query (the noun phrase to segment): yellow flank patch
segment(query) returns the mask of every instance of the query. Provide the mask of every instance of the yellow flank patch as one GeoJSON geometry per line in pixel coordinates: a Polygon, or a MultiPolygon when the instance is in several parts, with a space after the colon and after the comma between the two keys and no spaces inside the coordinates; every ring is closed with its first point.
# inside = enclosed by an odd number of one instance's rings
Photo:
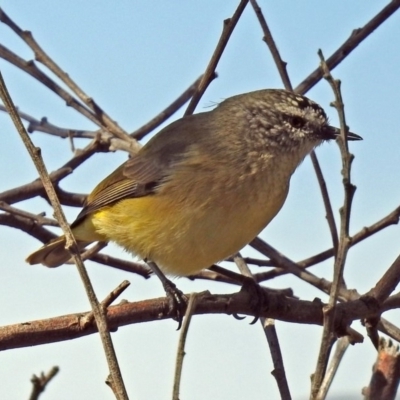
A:
{"type": "Polygon", "coordinates": [[[76,240],[80,240],[89,242],[96,241],[105,241],[106,237],[99,233],[96,229],[93,223],[93,215],[88,215],[72,229],[76,240]]]}
{"type": "Polygon", "coordinates": [[[193,196],[188,200],[186,196],[179,199],[160,193],[144,197],[127,199],[93,213],[90,219],[98,235],[116,243],[142,258],[147,258],[157,263],[165,273],[172,275],[190,275],[210,266],[214,263],[223,260],[239,250],[255,237],[279,210],[286,196],[286,190],[282,190],[274,199],[264,195],[250,196],[244,192],[240,199],[230,202],[229,198],[219,198],[205,204],[200,202],[193,204],[193,196]]]}

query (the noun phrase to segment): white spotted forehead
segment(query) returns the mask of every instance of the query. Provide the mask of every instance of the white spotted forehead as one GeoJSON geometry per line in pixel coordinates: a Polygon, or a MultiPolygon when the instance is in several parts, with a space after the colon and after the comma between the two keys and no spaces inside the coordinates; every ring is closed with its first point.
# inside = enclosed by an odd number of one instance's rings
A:
{"type": "Polygon", "coordinates": [[[300,96],[295,96],[290,99],[292,100],[290,100],[293,105],[297,106],[301,103],[303,103],[308,101],[310,102],[309,100],[300,96]]]}
{"type": "Polygon", "coordinates": [[[293,94],[288,96],[280,96],[280,101],[276,105],[280,110],[285,111],[285,110],[289,111],[301,111],[305,113],[312,113],[320,115],[326,119],[326,115],[324,111],[321,106],[320,106],[315,102],[305,97],[298,95],[293,94]]]}
{"type": "Polygon", "coordinates": [[[303,97],[299,95],[292,94],[292,95],[287,97],[283,96],[281,98],[283,103],[288,102],[297,107],[304,107],[305,105],[309,105],[314,107],[321,108],[318,104],[311,100],[305,97],[303,97]]]}

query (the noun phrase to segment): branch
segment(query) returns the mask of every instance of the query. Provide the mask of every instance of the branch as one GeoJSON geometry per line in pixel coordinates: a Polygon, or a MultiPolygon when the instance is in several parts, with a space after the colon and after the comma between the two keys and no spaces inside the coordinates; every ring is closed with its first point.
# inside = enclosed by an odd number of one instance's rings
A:
{"type": "MultiPolygon", "coordinates": [[[[400,215],[400,207],[397,207],[385,217],[373,224],[367,227],[362,228],[359,232],[350,238],[350,246],[353,246],[370,237],[382,230],[388,227],[399,223],[400,215]]],[[[298,268],[308,268],[326,260],[335,255],[334,247],[324,251],[297,263],[298,268]]],[[[270,271],[255,274],[256,280],[260,282],[271,279],[289,273],[288,271],[282,268],[276,268],[270,271]]],[[[269,267],[270,262],[265,264],[269,267]]]]}
{"type": "Polygon", "coordinates": [[[131,140],[126,132],[102,110],[100,106],[79,87],[47,54],[38,44],[30,31],[25,31],[18,27],[16,23],[9,18],[0,7],[0,21],[4,23],[16,33],[32,50],[35,56],[35,60],[43,64],[54,74],[93,111],[103,127],[105,127],[116,136],[124,140],[129,141],[131,140]]]}
{"type": "Polygon", "coordinates": [[[351,166],[354,156],[349,153],[347,139],[348,128],[345,119],[343,102],[340,89],[340,81],[334,80],[327,66],[321,51],[318,52],[321,60],[321,67],[324,72],[324,77],[331,86],[335,96],[335,100],[333,104],[339,114],[341,133],[337,140],[340,149],[342,162],[342,171],[344,191],[344,202],[340,212],[340,237],[334,265],[334,274],[330,292],[328,305],[324,311],[324,326],[316,370],[312,380],[312,399],[317,399],[326,370],[334,336],[335,305],[336,305],[341,287],[344,286],[343,273],[346,261],[347,254],[350,247],[349,229],[352,200],[355,192],[355,187],[351,182],[351,166]]]}
{"type": "MultiPolygon", "coordinates": [[[[181,95],[172,103],[165,109],[150,121],[137,130],[129,135],[133,137],[138,140],[142,139],[142,138],[155,129],[164,122],[179,109],[192,97],[204,76],[201,76],[181,95]]],[[[216,73],[210,77],[211,80],[216,78],[216,73]]]]}
{"type": "Polygon", "coordinates": [[[326,217],[331,235],[333,245],[334,253],[337,254],[338,244],[339,241],[334,216],[330,199],[325,180],[318,160],[314,149],[310,154],[311,159],[317,178],[322,197],[325,210],[326,214],[326,217]]]}
{"type": "MultiPolygon", "coordinates": [[[[39,120],[24,112],[17,110],[20,118],[28,122],[27,132],[31,133],[36,132],[34,131],[45,133],[62,138],[81,138],[92,139],[96,136],[98,131],[90,131],[73,129],[63,128],[59,127],[48,122],[47,118],[45,116],[39,120]]],[[[0,111],[7,112],[4,106],[0,105],[0,111]]]]}
{"type": "Polygon", "coordinates": [[[375,286],[365,295],[373,297],[380,303],[383,303],[395,289],[400,282],[400,257],[399,255],[389,268],[379,280],[375,286]]]}
{"type": "Polygon", "coordinates": [[[41,226],[53,226],[57,227],[59,226],[56,220],[44,217],[44,213],[38,215],[27,212],[22,210],[15,207],[10,206],[4,202],[0,200],[0,210],[2,210],[10,214],[17,216],[23,217],[35,222],[37,224],[41,226]]]}
{"type": "Polygon", "coordinates": [[[172,400],[179,400],[179,394],[181,378],[182,371],[183,365],[183,360],[186,353],[185,350],[185,346],[188,332],[192,316],[194,311],[196,307],[197,301],[199,294],[195,293],[191,293],[189,297],[188,305],[186,310],[185,317],[180,335],[177,352],[175,371],[174,380],[172,400]]]}
{"type": "MultiPolygon", "coordinates": [[[[376,29],[386,21],[400,6],[400,0],[393,0],[377,14],[365,25],[362,28],[354,29],[350,36],[326,61],[327,67],[331,71],[345,59],[354,49],[376,29]]],[[[294,90],[296,93],[303,94],[309,91],[315,84],[321,80],[323,76],[323,72],[321,67],[319,67],[300,83],[294,90]]]]}
{"type": "Polygon", "coordinates": [[[333,380],[345,353],[348,348],[350,343],[349,338],[346,336],[339,339],[336,343],[336,348],[335,352],[327,369],[326,373],[319,390],[316,400],[324,400],[326,397],[333,380]]]}
{"type": "Polygon", "coordinates": [[[263,318],[262,322],[264,330],[269,346],[274,366],[272,373],[277,383],[279,390],[280,395],[282,400],[290,400],[292,399],[289,388],[284,367],[283,357],[282,355],[279,341],[275,326],[275,320],[270,318],[263,318]]]}
{"type": "Polygon", "coordinates": [[[258,4],[256,0],[250,0],[252,6],[258,19],[264,34],[263,39],[267,45],[270,51],[279,73],[282,81],[286,90],[293,91],[291,83],[286,68],[287,63],[283,61],[281,57],[270,30],[261,9],[258,4]]]}
{"type": "MultiPolygon", "coordinates": [[[[286,376],[283,359],[280,347],[278,336],[275,327],[275,323],[274,319],[261,317],[260,320],[262,327],[268,343],[274,367],[272,374],[276,380],[281,399],[284,400],[291,400],[291,396],[286,376]]],[[[234,260],[242,275],[246,276],[254,280],[254,278],[248,266],[240,254],[239,252],[238,254],[234,256],[234,260]]]]}
{"type": "Polygon", "coordinates": [[[0,57],[22,70],[37,80],[60,97],[66,102],[66,105],[73,108],[92,122],[100,127],[102,126],[94,114],[85,106],[76,99],[38,68],[33,61],[26,61],[8,49],[4,46],[0,44],[0,57]]]}
{"type": "Polygon", "coordinates": [[[17,113],[14,105],[5,85],[2,75],[0,73],[0,96],[11,118],[35,165],[42,180],[45,189],[54,209],[57,220],[62,228],[66,237],[66,248],[70,251],[76,265],[87,294],[90,303],[95,316],[96,324],[98,328],[109,367],[113,383],[116,388],[116,395],[118,400],[128,399],[127,395],[108,328],[105,314],[98,301],[88,275],[81,259],[76,241],[68,224],[45,166],[40,154],[40,150],[34,146],[17,113]]]}
{"type": "Polygon", "coordinates": [[[237,8],[232,17],[224,21],[223,30],[221,36],[204,74],[185,112],[185,115],[192,115],[199,101],[210,83],[215,77],[215,70],[226,46],[235,27],[242,13],[248,2],[248,0],[241,0],[237,8]]]}
{"type": "MultiPolygon", "coordinates": [[[[107,151],[109,143],[102,140],[101,136],[96,138],[92,142],[83,149],[76,152],[76,154],[66,163],[57,170],[51,173],[50,174],[50,180],[58,187],[58,182],[67,176],[75,169],[97,152],[107,151]]],[[[40,196],[47,197],[41,180],[36,178],[36,180],[28,184],[0,193],[0,200],[1,200],[9,204],[29,199],[33,197],[40,196]]],[[[81,206],[82,202],[78,205],[81,206]]]]}
{"type": "MultiPolygon", "coordinates": [[[[263,39],[266,43],[272,55],[283,83],[286,90],[293,91],[292,85],[286,69],[286,62],[283,61],[280,55],[279,51],[273,38],[265,18],[260,8],[255,0],[250,0],[264,33],[264,37],[263,39]]],[[[331,204],[325,181],[314,149],[310,154],[310,155],[317,178],[321,192],[326,213],[326,216],[331,234],[334,248],[336,249],[338,241],[336,228],[331,204]]]]}
{"type": "Polygon", "coordinates": [[[31,381],[33,385],[31,394],[29,398],[29,400],[37,400],[42,392],[44,392],[49,382],[57,375],[59,371],[59,366],[55,366],[51,368],[51,369],[46,375],[42,372],[39,377],[35,375],[31,378],[31,381]]]}
{"type": "MultiPolygon", "coordinates": [[[[74,339],[92,334],[98,331],[95,324],[82,328],[81,319],[85,317],[85,313],[79,313],[0,327],[0,351],[18,348],[45,344],[74,339]]],[[[263,298],[260,307],[260,316],[266,318],[272,318],[283,321],[295,323],[322,325],[323,321],[322,303],[317,301],[307,301],[285,296],[272,290],[263,288],[263,298]]],[[[107,310],[107,318],[110,330],[115,331],[118,327],[133,324],[174,318],[174,312],[170,310],[168,297],[135,302],[126,302],[114,306],[110,306],[107,310]]],[[[194,315],[213,314],[236,314],[254,316],[259,312],[254,310],[254,300],[251,294],[243,290],[236,293],[215,295],[208,293],[200,293],[194,315]]],[[[376,311],[370,304],[361,299],[337,305],[335,326],[340,330],[343,324],[373,315],[376,311]]]]}

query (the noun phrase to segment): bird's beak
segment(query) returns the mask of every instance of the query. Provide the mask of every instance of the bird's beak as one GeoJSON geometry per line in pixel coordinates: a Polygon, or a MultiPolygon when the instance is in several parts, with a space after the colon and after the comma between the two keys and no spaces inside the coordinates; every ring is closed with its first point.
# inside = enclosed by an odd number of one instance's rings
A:
{"type": "MultiPolygon", "coordinates": [[[[341,131],[340,129],[332,126],[327,125],[329,126],[324,127],[322,133],[323,138],[326,139],[335,139],[340,135],[341,131]]],[[[360,136],[354,133],[349,131],[347,135],[347,140],[352,141],[362,140],[364,139],[360,136]]]]}

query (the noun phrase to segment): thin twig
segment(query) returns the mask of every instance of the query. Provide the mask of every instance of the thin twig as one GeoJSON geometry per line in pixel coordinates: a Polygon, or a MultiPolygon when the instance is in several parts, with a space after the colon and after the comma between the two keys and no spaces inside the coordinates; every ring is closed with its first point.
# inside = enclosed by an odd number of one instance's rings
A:
{"type": "Polygon", "coordinates": [[[130,139],[127,133],[101,109],[99,105],[78,86],[55,62],[40,46],[36,41],[30,31],[23,31],[0,7],[0,21],[4,23],[18,35],[31,49],[34,52],[35,60],[43,64],[63,82],[71,91],[77,95],[79,99],[85,103],[95,114],[98,119],[102,124],[105,127],[116,136],[129,142],[130,139]]]}
{"type": "MultiPolygon", "coordinates": [[[[293,91],[289,76],[286,69],[286,63],[282,59],[279,51],[274,40],[265,18],[260,8],[255,0],[250,0],[264,33],[264,39],[272,55],[282,81],[286,90],[293,91]]],[[[317,178],[322,196],[328,223],[332,238],[333,245],[336,250],[337,244],[338,243],[336,226],[334,221],[334,217],[330,200],[326,185],[318,159],[314,150],[310,154],[310,155],[317,178]]]]}
{"type": "Polygon", "coordinates": [[[312,151],[310,155],[311,159],[317,178],[323,201],[326,214],[326,217],[331,235],[333,245],[334,253],[336,254],[338,246],[338,233],[336,227],[334,216],[330,199],[325,180],[318,160],[315,151],[312,151]]]}
{"type": "MultiPolygon", "coordinates": [[[[130,286],[130,282],[126,280],[125,280],[119,284],[113,291],[109,293],[106,297],[100,304],[104,311],[107,312],[107,308],[130,286]]],[[[91,312],[82,317],[82,318],[80,322],[82,329],[84,329],[89,325],[93,323],[94,319],[94,314],[95,313],[91,312]]]]}
{"type": "Polygon", "coordinates": [[[29,400],[38,400],[41,393],[44,392],[49,382],[56,376],[59,371],[59,367],[57,366],[53,366],[47,374],[41,373],[40,376],[33,375],[31,379],[32,385],[33,383],[32,391],[30,395],[29,400]]]}
{"type": "Polygon", "coordinates": [[[331,86],[336,100],[333,104],[339,115],[341,133],[337,141],[340,149],[342,161],[342,171],[344,191],[344,200],[342,208],[340,210],[340,237],[334,265],[334,275],[331,287],[329,299],[325,312],[324,326],[316,370],[313,377],[311,398],[313,399],[317,396],[324,377],[331,349],[332,338],[334,334],[335,307],[341,287],[343,283],[343,273],[345,265],[347,253],[350,246],[349,229],[352,200],[355,192],[355,187],[351,182],[351,164],[354,157],[348,150],[347,136],[348,128],[346,124],[344,112],[344,107],[340,90],[340,81],[334,80],[325,62],[322,52],[318,51],[321,61],[321,67],[324,72],[324,77],[331,86]]]}
{"type": "Polygon", "coordinates": [[[398,256],[394,262],[393,262],[389,268],[383,275],[376,284],[366,295],[369,296],[374,297],[379,303],[383,303],[390,295],[395,289],[400,281],[400,256],[398,256]]]}
{"type": "Polygon", "coordinates": [[[106,254],[99,253],[90,257],[90,260],[103,265],[131,273],[137,274],[146,279],[147,279],[151,276],[152,272],[146,264],[144,263],[129,261],[111,256],[106,254]]]}
{"type": "MultiPolygon", "coordinates": [[[[350,36],[326,61],[327,67],[331,71],[345,59],[354,49],[376,29],[381,25],[394,13],[400,8],[400,0],[392,0],[386,6],[361,28],[354,29],[350,36]]],[[[323,70],[319,67],[301,82],[294,90],[296,93],[303,94],[307,92],[318,82],[323,78],[323,70]]]]}
{"type": "MultiPolygon", "coordinates": [[[[0,193],[0,200],[8,204],[11,204],[25,200],[38,196],[44,195],[44,190],[42,181],[39,178],[28,184],[17,187],[0,193]]],[[[52,172],[49,176],[51,181],[56,184],[62,179],[69,175],[72,171],[71,168],[61,168],[56,171],[52,172]]]]}
{"type": "Polygon", "coordinates": [[[249,0],[241,0],[236,10],[231,18],[224,20],[223,30],[221,36],[214,52],[211,58],[204,74],[185,112],[185,116],[193,114],[194,111],[197,105],[208,86],[210,82],[214,79],[215,75],[215,70],[226,46],[234,29],[242,14],[249,0]]]}
{"type": "Polygon", "coordinates": [[[6,203],[2,201],[0,201],[0,209],[8,213],[27,218],[35,222],[40,225],[53,226],[59,226],[57,221],[53,219],[47,218],[43,215],[38,215],[27,212],[19,209],[15,207],[10,206],[6,203]]]}
{"type": "MultiPolygon", "coordinates": [[[[267,243],[263,241],[257,237],[249,245],[254,248],[261,253],[268,257],[277,265],[306,282],[319,289],[326,293],[329,293],[331,285],[329,281],[319,277],[300,267],[294,262],[267,243]]],[[[348,292],[344,290],[341,292],[341,296],[348,292]]]]}
{"type": "Polygon", "coordinates": [[[400,329],[395,325],[389,321],[383,318],[381,318],[378,324],[378,327],[379,331],[380,331],[388,336],[398,342],[400,342],[400,329]]]}
{"type": "MultiPolygon", "coordinates": [[[[172,115],[178,110],[192,97],[204,76],[201,76],[172,103],[165,109],[157,115],[150,121],[129,135],[139,140],[155,129],[164,122],[172,115]]],[[[210,77],[211,80],[217,77],[215,73],[214,75],[210,77]]]]}
{"type": "MultiPolygon", "coordinates": [[[[66,138],[70,137],[92,139],[96,136],[98,131],[90,131],[73,129],[63,128],[57,126],[52,124],[44,117],[39,120],[26,113],[21,111],[18,108],[18,114],[22,120],[29,122],[27,129],[28,133],[39,132],[46,133],[57,137],[66,138]]],[[[4,106],[0,105],[0,111],[7,112],[4,106]]]]}
{"type": "MultiPolygon", "coordinates": [[[[79,151],[66,163],[57,170],[51,173],[50,174],[50,178],[56,188],[59,181],[71,174],[73,170],[80,166],[84,162],[99,151],[106,151],[108,148],[108,143],[103,141],[98,137],[91,142],[83,149],[79,151]]],[[[0,193],[0,200],[4,201],[9,204],[29,199],[38,196],[46,196],[42,181],[37,179],[32,182],[0,193]]],[[[82,206],[82,198],[81,201],[76,206],[82,206]]],[[[57,189],[58,193],[59,189],[57,189]]]]}
{"type": "MultiPolygon", "coordinates": [[[[400,215],[400,207],[398,207],[375,223],[367,227],[362,228],[360,231],[350,238],[350,245],[353,246],[370,237],[384,229],[392,225],[395,225],[399,223],[400,215]]],[[[296,264],[301,268],[307,268],[324,261],[335,255],[334,249],[332,248],[324,251],[299,262],[296,264]]],[[[289,273],[288,271],[281,268],[275,268],[273,270],[261,273],[254,274],[258,282],[264,281],[270,279],[289,273]]],[[[265,264],[269,267],[270,262],[265,264]]]]}
{"type": "MultiPolygon", "coordinates": [[[[263,241],[259,238],[256,238],[249,244],[258,251],[271,259],[271,261],[285,269],[290,273],[307,282],[324,292],[328,294],[330,292],[331,282],[325,279],[316,276],[311,274],[302,275],[303,269],[298,267],[298,265],[268,244],[263,241]]],[[[400,329],[388,321],[381,317],[381,320],[378,324],[378,329],[392,338],[400,342],[400,329]]],[[[343,287],[341,287],[339,291],[339,300],[344,301],[355,301],[362,297],[355,289],[349,290],[343,287]]],[[[369,315],[376,315],[378,311],[375,308],[375,311],[371,310],[369,315]]],[[[341,328],[343,332],[349,328],[345,326],[341,328]]],[[[345,317],[342,322],[346,320],[345,317]]],[[[370,304],[369,307],[373,305],[370,304]]]]}
{"type": "Polygon", "coordinates": [[[333,355],[329,365],[319,391],[317,395],[316,400],[324,400],[326,397],[330,387],[338,369],[344,355],[350,344],[348,336],[343,336],[345,337],[340,338],[336,343],[335,353],[333,355]]]}
{"type": "Polygon", "coordinates": [[[184,358],[185,354],[185,346],[188,332],[192,316],[195,310],[198,298],[198,293],[190,293],[189,299],[181,331],[177,351],[176,364],[175,369],[172,400],[179,400],[180,384],[184,358]]]}
{"type": "Polygon", "coordinates": [[[96,324],[100,335],[114,385],[117,389],[116,392],[118,400],[127,399],[128,397],[124,385],[108,328],[105,314],[97,299],[88,275],[81,259],[76,241],[68,224],[45,166],[40,154],[40,150],[34,146],[19,117],[7,89],[1,73],[0,74],[0,96],[4,104],[34,163],[43,182],[45,189],[54,209],[57,220],[63,230],[66,237],[66,248],[71,252],[83,283],[90,303],[95,316],[96,324]]]}
{"type": "MultiPolygon", "coordinates": [[[[284,400],[291,400],[291,396],[285,372],[284,363],[276,330],[274,319],[261,317],[260,322],[266,337],[269,347],[274,367],[272,374],[276,380],[281,399],[284,400]]],[[[241,256],[239,252],[238,254],[234,256],[234,260],[242,275],[254,279],[250,269],[241,256]]]]}
{"type": "MultiPolygon", "coordinates": [[[[382,308],[382,303],[384,303],[395,289],[400,281],[400,255],[396,259],[372,289],[366,293],[365,298],[370,300],[373,299],[379,304],[379,308],[382,308]]],[[[378,327],[380,319],[381,310],[374,315],[368,318],[363,322],[367,330],[368,335],[375,347],[378,349],[379,343],[378,327]]],[[[399,295],[392,297],[388,303],[392,306],[396,304],[394,300],[399,295]]],[[[387,304],[385,304],[385,309],[387,309],[387,304]]]]}
{"type": "Polygon", "coordinates": [[[281,398],[281,400],[291,400],[291,396],[285,371],[284,366],[283,357],[281,352],[280,345],[277,334],[275,326],[275,320],[270,318],[262,318],[261,321],[263,325],[264,330],[269,346],[271,354],[274,367],[272,374],[276,380],[281,398]]]}
{"type": "Polygon", "coordinates": [[[93,112],[80,102],[64,89],[38,68],[34,62],[25,60],[20,57],[8,49],[4,46],[0,44],[0,57],[22,70],[36,79],[46,87],[52,91],[65,101],[67,106],[69,106],[73,108],[99,127],[103,126],[102,125],[93,112]]]}
{"type": "Polygon", "coordinates": [[[255,12],[260,24],[264,34],[264,38],[263,39],[267,45],[271,53],[280,75],[282,81],[286,90],[293,91],[291,83],[286,68],[287,63],[283,61],[281,57],[270,30],[261,9],[258,4],[256,0],[250,0],[252,6],[255,12]]]}

